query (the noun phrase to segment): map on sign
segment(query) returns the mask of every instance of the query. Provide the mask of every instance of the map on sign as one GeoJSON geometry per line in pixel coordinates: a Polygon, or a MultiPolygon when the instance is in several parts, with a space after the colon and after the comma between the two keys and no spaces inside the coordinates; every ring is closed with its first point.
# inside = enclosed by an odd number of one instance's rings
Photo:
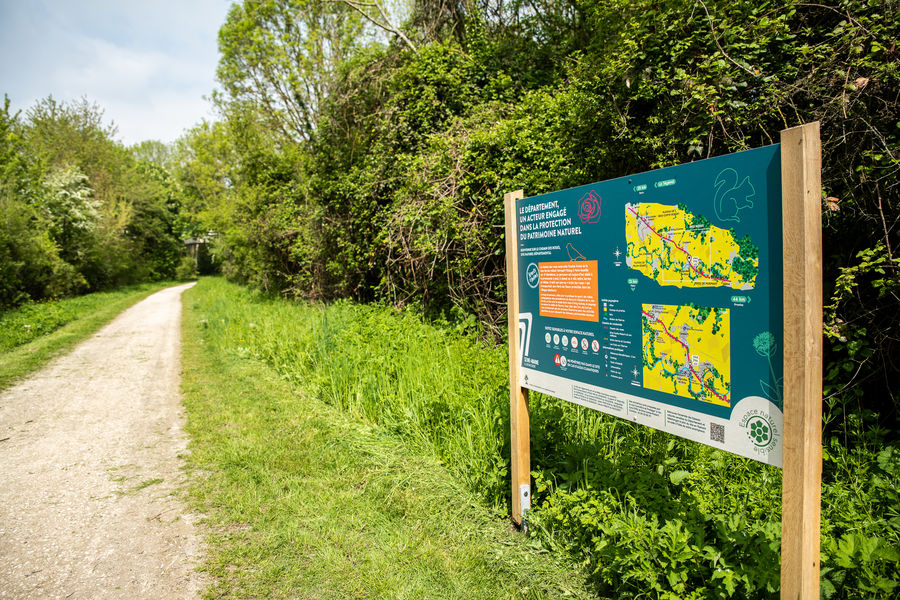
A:
{"type": "Polygon", "coordinates": [[[723,308],[713,308],[685,305],[642,304],[643,385],[647,388],[705,402],[726,406],[731,405],[730,348],[730,310],[723,308]]]}
{"type": "Polygon", "coordinates": [[[693,288],[708,287],[726,287],[743,290],[753,290],[759,270],[759,251],[748,235],[738,240],[731,231],[712,225],[704,216],[692,214],[685,206],[642,202],[625,204],[626,264],[662,285],[693,288]]]}

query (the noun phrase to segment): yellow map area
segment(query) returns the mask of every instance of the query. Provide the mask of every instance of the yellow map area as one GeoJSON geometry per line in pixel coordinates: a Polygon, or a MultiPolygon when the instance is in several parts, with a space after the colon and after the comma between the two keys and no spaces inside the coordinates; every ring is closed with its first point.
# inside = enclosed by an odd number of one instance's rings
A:
{"type": "Polygon", "coordinates": [[[728,309],[690,306],[642,304],[642,331],[643,387],[684,397],[730,407],[730,313],[728,309]]]}
{"type": "Polygon", "coordinates": [[[626,232],[626,264],[662,285],[682,287],[728,287],[744,290],[753,289],[759,268],[758,249],[747,237],[737,242],[731,231],[714,226],[703,218],[693,214],[682,207],[652,203],[625,204],[626,232]]]}

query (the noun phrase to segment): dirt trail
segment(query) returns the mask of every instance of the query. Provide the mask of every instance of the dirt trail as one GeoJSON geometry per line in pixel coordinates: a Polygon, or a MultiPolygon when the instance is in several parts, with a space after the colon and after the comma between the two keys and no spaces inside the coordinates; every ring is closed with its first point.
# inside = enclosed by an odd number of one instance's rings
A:
{"type": "Polygon", "coordinates": [[[193,516],[176,496],[184,478],[179,457],[186,447],[179,391],[181,294],[188,286],[183,285],[158,292],[123,313],[97,334],[22,383],[0,393],[0,467],[0,598],[45,598],[84,599],[117,598],[198,598],[204,579],[194,571],[202,549],[193,516]]]}

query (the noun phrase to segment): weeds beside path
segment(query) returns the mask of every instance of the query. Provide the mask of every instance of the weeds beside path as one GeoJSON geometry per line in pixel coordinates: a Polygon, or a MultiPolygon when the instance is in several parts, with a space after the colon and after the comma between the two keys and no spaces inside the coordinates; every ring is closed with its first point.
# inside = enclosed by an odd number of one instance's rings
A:
{"type": "Polygon", "coordinates": [[[192,443],[189,461],[197,478],[192,494],[197,507],[207,515],[210,539],[206,569],[216,581],[208,591],[210,597],[249,598],[529,598],[588,597],[573,571],[554,557],[529,544],[528,538],[512,531],[507,519],[486,509],[433,458],[417,454],[383,428],[303,394],[302,384],[296,386],[279,377],[271,368],[210,332],[204,312],[210,305],[226,311],[227,299],[218,288],[202,283],[185,294],[183,336],[183,388],[192,443]]]}

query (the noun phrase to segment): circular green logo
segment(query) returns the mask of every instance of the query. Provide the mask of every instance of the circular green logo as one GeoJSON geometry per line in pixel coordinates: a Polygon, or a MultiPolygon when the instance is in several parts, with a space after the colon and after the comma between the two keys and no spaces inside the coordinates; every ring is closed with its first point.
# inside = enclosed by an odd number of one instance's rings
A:
{"type": "Polygon", "coordinates": [[[757,416],[752,418],[748,422],[748,430],[751,441],[758,447],[765,447],[772,441],[772,429],[769,423],[762,417],[757,416]]]}

